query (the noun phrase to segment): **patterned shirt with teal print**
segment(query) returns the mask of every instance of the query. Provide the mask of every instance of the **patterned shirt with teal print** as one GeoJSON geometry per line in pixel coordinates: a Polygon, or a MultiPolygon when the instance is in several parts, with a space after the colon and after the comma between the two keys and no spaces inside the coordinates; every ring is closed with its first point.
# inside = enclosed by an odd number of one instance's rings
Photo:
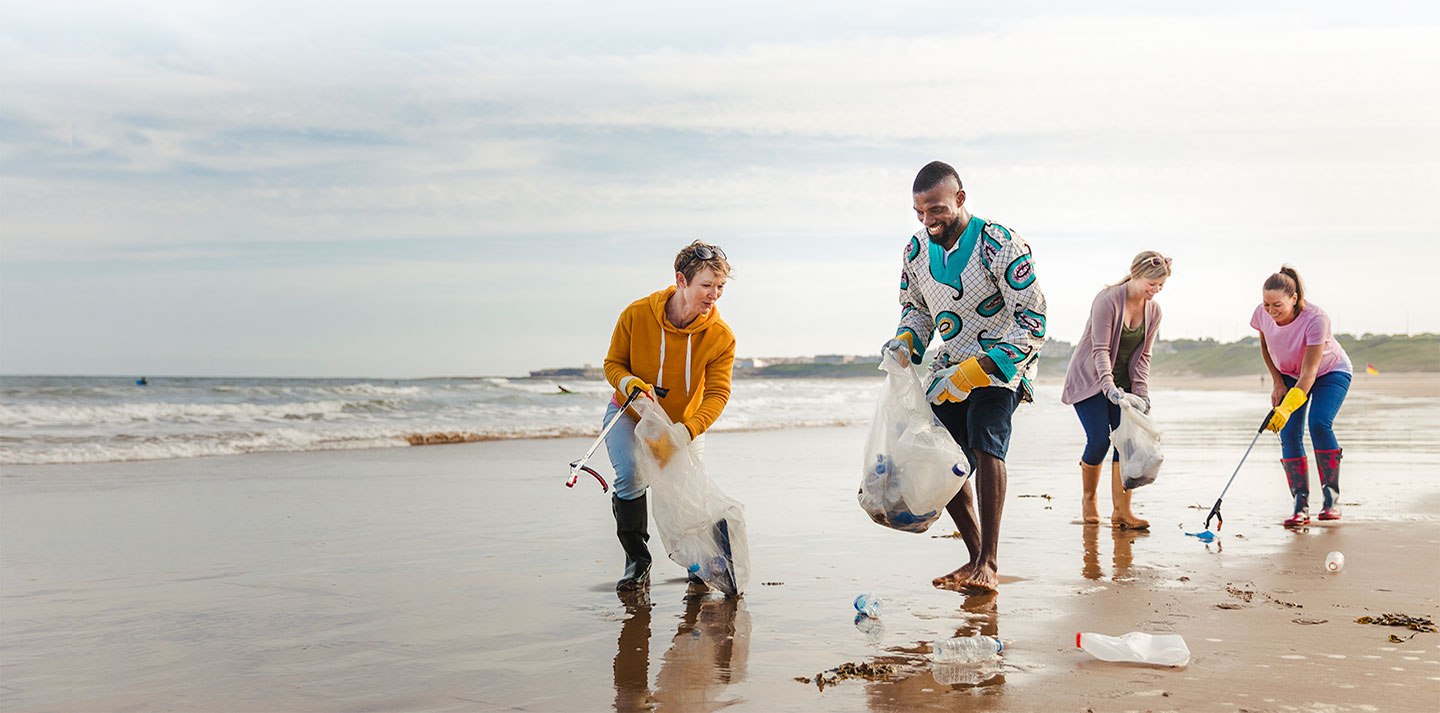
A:
{"type": "Polygon", "coordinates": [[[932,335],[938,331],[942,342],[930,368],[941,369],[988,353],[1004,377],[991,376],[991,385],[1018,390],[1023,401],[1031,400],[1037,360],[1046,335],[1046,302],[1035,275],[1031,249],[1021,238],[1006,227],[972,216],[947,262],[944,249],[930,241],[927,231],[922,228],[907,242],[899,294],[902,310],[897,335],[908,335],[915,350],[911,359],[917,364],[930,346],[932,335]]]}

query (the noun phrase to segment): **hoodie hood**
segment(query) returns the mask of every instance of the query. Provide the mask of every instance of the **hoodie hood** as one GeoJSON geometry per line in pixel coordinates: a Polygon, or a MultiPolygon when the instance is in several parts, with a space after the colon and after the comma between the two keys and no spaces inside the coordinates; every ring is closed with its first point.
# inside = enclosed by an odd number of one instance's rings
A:
{"type": "Polygon", "coordinates": [[[654,293],[648,298],[650,307],[657,321],[665,331],[675,333],[689,335],[696,334],[704,331],[719,319],[718,310],[718,305],[713,305],[709,311],[696,317],[690,324],[683,328],[677,327],[670,323],[665,314],[665,307],[669,298],[676,292],[677,288],[673,285],[654,293]]]}

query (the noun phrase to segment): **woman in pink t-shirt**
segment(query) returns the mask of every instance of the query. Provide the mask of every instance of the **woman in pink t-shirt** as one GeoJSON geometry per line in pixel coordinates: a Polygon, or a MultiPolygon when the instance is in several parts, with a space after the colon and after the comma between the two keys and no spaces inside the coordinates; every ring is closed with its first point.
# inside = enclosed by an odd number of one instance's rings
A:
{"type": "Polygon", "coordinates": [[[1353,370],[1348,356],[1332,334],[1329,318],[1319,306],[1305,300],[1301,281],[1296,270],[1286,265],[1264,281],[1261,303],[1252,314],[1251,326],[1260,332],[1261,352],[1273,382],[1272,399],[1274,415],[1266,428],[1281,433],[1282,464],[1294,502],[1293,515],[1282,523],[1290,528],[1308,524],[1308,465],[1303,446],[1303,429],[1308,420],[1324,501],[1319,520],[1339,520],[1338,479],[1342,451],[1333,432],[1333,421],[1347,394],[1353,370]]]}

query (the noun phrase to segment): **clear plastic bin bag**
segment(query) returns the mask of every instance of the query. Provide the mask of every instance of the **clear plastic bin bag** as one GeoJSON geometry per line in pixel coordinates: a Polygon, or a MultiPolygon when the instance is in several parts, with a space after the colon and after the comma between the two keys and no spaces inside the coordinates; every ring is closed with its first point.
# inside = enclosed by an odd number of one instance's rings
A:
{"type": "Polygon", "coordinates": [[[902,531],[924,533],[945,511],[945,506],[959,491],[969,474],[969,465],[960,447],[934,416],[924,394],[919,376],[914,369],[900,365],[892,354],[886,353],[879,368],[887,373],[865,448],[858,502],[876,523],[902,531]]]}
{"type": "Polygon", "coordinates": [[[750,570],[748,544],[743,505],[724,494],[708,475],[703,465],[690,449],[690,435],[683,425],[673,423],[661,407],[652,400],[641,398],[631,405],[641,417],[636,428],[636,464],[649,482],[654,521],[662,543],[672,560],[726,595],[737,596],[747,587],[750,570]]]}
{"type": "Polygon", "coordinates": [[[1145,411],[1145,402],[1138,395],[1128,394],[1122,399],[1120,424],[1111,434],[1111,441],[1118,452],[1122,483],[1125,489],[1130,490],[1155,482],[1164,459],[1160,446],[1162,434],[1155,422],[1145,411]]]}

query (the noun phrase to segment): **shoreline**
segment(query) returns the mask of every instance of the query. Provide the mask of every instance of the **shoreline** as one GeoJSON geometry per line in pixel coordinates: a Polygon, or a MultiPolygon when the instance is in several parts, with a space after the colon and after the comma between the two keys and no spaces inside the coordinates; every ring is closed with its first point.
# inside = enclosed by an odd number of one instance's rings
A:
{"type": "MultiPolygon", "coordinates": [[[[687,597],[684,573],[651,533],[655,567],[648,597],[618,597],[612,587],[623,564],[607,496],[590,481],[564,488],[565,462],[587,444],[583,439],[495,441],[437,449],[258,454],[222,459],[54,466],[0,478],[0,632],[5,642],[3,708],[9,713],[55,710],[364,710],[703,711],[904,712],[989,710],[1326,711],[1425,710],[1440,700],[1440,635],[1354,623],[1361,616],[1392,612],[1440,618],[1440,493],[1419,478],[1440,456],[1421,443],[1397,453],[1357,442],[1345,466],[1368,484],[1344,495],[1347,519],[1290,532],[1274,523],[1286,500],[1274,454],[1257,454],[1225,500],[1226,523],[1214,544],[1189,538],[1219,486],[1242,448],[1226,436],[1197,443],[1210,426],[1177,433],[1161,479],[1135,496],[1137,511],[1153,524],[1143,533],[1075,524],[1073,457],[1082,435],[1024,423],[1018,443],[1052,433],[1046,448],[1014,448],[1002,537],[1001,592],[971,597],[930,587],[930,578],[953,569],[965,551],[946,519],[919,536],[874,525],[854,501],[864,427],[714,433],[705,460],[721,489],[744,504],[751,548],[752,585],[742,598],[687,597]],[[1099,662],[1073,647],[1076,631],[1181,633],[1193,654],[1187,667],[1169,668],[1099,662]],[[978,632],[1006,641],[1003,657],[991,667],[932,667],[923,656],[935,640],[978,632]],[[819,687],[794,680],[851,663],[895,664],[891,674],[819,687]],[[854,627],[852,599],[867,590],[887,599],[882,631],[866,633],[854,627]],[[1327,551],[1344,551],[1347,568],[1332,576],[1321,565],[1327,551]]],[[[1071,415],[1057,409],[1052,422],[1070,425],[1071,415]]]]}

